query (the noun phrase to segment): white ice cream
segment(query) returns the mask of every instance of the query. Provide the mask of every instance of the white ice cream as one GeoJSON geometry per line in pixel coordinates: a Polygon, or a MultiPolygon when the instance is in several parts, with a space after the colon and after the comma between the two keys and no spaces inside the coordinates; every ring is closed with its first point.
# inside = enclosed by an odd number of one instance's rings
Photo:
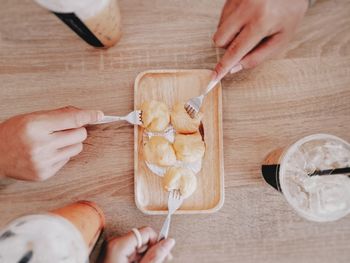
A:
{"type": "Polygon", "coordinates": [[[321,134],[304,138],[292,146],[286,153],[281,162],[280,181],[282,191],[288,201],[296,210],[300,214],[309,220],[318,221],[331,221],[336,220],[344,216],[350,212],[350,178],[346,175],[338,175],[308,176],[316,170],[325,170],[348,167],[350,166],[350,145],[344,141],[334,136],[321,134]]]}
{"type": "Polygon", "coordinates": [[[13,263],[23,262],[34,263],[84,263],[88,262],[88,249],[79,231],[68,221],[58,216],[46,214],[41,215],[33,215],[21,217],[13,221],[0,232],[0,262],[13,263]],[[27,261],[22,260],[27,257],[27,261]]]}

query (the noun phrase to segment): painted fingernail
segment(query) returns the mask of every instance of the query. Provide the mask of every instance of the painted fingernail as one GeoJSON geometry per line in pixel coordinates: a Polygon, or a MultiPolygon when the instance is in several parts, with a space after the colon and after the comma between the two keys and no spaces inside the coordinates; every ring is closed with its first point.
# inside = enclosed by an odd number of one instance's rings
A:
{"type": "Polygon", "coordinates": [[[217,70],[214,70],[211,75],[211,80],[216,80],[218,76],[218,75],[216,71],[217,70]]]}
{"type": "Polygon", "coordinates": [[[171,238],[167,239],[166,239],[163,244],[163,245],[165,249],[170,250],[174,247],[175,243],[175,240],[171,238]]]}
{"type": "Polygon", "coordinates": [[[98,111],[97,116],[97,121],[101,121],[103,119],[104,115],[105,114],[101,111],[98,111]]]}
{"type": "Polygon", "coordinates": [[[172,261],[174,257],[173,256],[170,252],[166,258],[166,262],[168,262],[172,261]]]}
{"type": "Polygon", "coordinates": [[[238,72],[242,70],[243,68],[244,67],[240,64],[235,65],[230,71],[230,74],[233,74],[238,72]]]}
{"type": "Polygon", "coordinates": [[[217,47],[216,40],[217,42],[216,35],[215,33],[212,38],[212,45],[213,47],[217,47]]]}

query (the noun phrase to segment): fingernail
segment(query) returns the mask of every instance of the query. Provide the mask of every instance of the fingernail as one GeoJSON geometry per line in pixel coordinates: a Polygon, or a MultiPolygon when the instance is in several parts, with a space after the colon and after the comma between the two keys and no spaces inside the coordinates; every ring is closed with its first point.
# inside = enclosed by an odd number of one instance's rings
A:
{"type": "Polygon", "coordinates": [[[175,240],[171,238],[167,239],[166,239],[163,244],[163,245],[165,249],[170,250],[174,247],[175,243],[175,240]]]}
{"type": "Polygon", "coordinates": [[[97,121],[101,121],[103,119],[104,115],[105,114],[101,111],[98,111],[97,116],[97,121]]]}
{"type": "Polygon", "coordinates": [[[230,74],[233,74],[238,72],[242,70],[243,68],[244,67],[240,64],[235,65],[230,71],[230,74]]]}
{"type": "Polygon", "coordinates": [[[211,75],[211,80],[213,81],[217,79],[218,75],[216,71],[214,70],[211,75]]]}
{"type": "Polygon", "coordinates": [[[170,252],[166,258],[166,262],[168,262],[172,261],[174,257],[173,256],[170,252]]]}
{"type": "Polygon", "coordinates": [[[216,44],[216,39],[215,34],[212,38],[212,46],[214,47],[218,46],[216,44]]]}

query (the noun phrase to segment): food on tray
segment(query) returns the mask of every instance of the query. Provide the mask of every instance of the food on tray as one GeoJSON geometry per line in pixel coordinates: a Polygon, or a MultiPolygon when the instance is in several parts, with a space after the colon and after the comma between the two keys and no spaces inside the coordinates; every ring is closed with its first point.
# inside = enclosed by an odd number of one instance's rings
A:
{"type": "Polygon", "coordinates": [[[202,136],[197,131],[197,133],[186,135],[180,134],[176,134],[174,144],[173,146],[176,154],[177,159],[182,161],[192,163],[190,162],[195,162],[199,160],[204,156],[205,150],[205,145],[203,141],[202,140],[202,136]]]}
{"type": "Polygon", "coordinates": [[[161,136],[154,136],[149,139],[149,140],[144,146],[143,150],[145,161],[149,162],[149,163],[161,166],[170,166],[175,164],[176,160],[176,156],[173,147],[169,141],[163,137],[161,136]]]}
{"type": "Polygon", "coordinates": [[[168,107],[165,103],[153,100],[151,101],[147,101],[143,103],[141,107],[142,115],[142,119],[143,125],[148,131],[155,132],[160,132],[165,130],[168,126],[170,122],[170,115],[168,107]]]}
{"type": "Polygon", "coordinates": [[[186,198],[193,194],[197,187],[197,179],[193,172],[190,170],[185,168],[177,167],[173,167],[168,170],[163,179],[163,186],[166,191],[176,190],[180,190],[181,196],[184,198],[186,198]]]}
{"type": "Polygon", "coordinates": [[[203,115],[200,111],[195,117],[196,118],[191,118],[184,108],[184,104],[182,103],[177,103],[173,108],[171,114],[171,123],[176,131],[180,133],[188,134],[197,132],[203,115]]]}
{"type": "Polygon", "coordinates": [[[170,191],[176,189],[180,190],[182,196],[185,198],[189,197],[196,189],[197,185],[197,179],[191,165],[199,165],[198,172],[201,168],[201,161],[205,152],[205,144],[200,133],[198,132],[203,113],[199,113],[192,119],[185,110],[183,103],[175,104],[170,114],[167,105],[162,102],[156,101],[147,101],[142,104],[142,118],[144,126],[147,131],[144,135],[144,140],[143,152],[147,167],[154,173],[163,176],[163,186],[166,191],[170,191]],[[173,140],[168,140],[169,130],[175,139],[173,140]],[[170,120],[173,127],[170,126],[170,120]]]}

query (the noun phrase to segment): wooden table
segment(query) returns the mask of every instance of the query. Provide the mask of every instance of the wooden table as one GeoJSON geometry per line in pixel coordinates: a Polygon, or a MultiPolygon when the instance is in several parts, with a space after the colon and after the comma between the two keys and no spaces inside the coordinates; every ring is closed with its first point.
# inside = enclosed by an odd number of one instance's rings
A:
{"type": "MultiPolygon", "coordinates": [[[[261,178],[260,169],[261,162],[269,151],[309,134],[322,132],[334,134],[350,142],[350,2],[346,0],[319,0],[307,15],[287,50],[276,59],[265,63],[258,68],[227,77],[223,82],[225,181],[226,199],[223,208],[215,214],[174,217],[170,235],[177,239],[174,262],[349,262],[350,217],[331,223],[311,223],[298,216],[279,193],[266,184],[261,178]]],[[[139,72],[149,69],[176,68],[212,68],[218,59],[216,49],[212,47],[211,36],[215,30],[223,0],[163,1],[120,0],[123,17],[124,34],[120,43],[107,51],[90,48],[55,17],[29,0],[0,0],[0,120],[17,114],[71,104],[79,107],[100,109],[109,114],[124,114],[133,108],[133,81],[139,72]]],[[[49,210],[79,199],[93,200],[101,205],[107,216],[107,235],[121,235],[133,227],[149,225],[158,230],[164,218],[160,216],[145,216],[135,207],[133,185],[133,127],[122,123],[91,128],[82,154],[75,158],[55,177],[45,182],[31,183],[0,180],[0,225],[21,214],[49,210]]]]}

